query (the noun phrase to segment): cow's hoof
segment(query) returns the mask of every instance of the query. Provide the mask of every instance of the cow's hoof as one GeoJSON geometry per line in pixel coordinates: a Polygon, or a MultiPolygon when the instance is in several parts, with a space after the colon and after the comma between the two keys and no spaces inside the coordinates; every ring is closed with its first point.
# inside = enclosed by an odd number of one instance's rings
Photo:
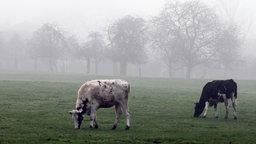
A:
{"type": "Polygon", "coordinates": [[[117,126],[115,125],[113,125],[112,130],[115,130],[117,126]]]}
{"type": "Polygon", "coordinates": [[[203,116],[203,118],[206,118],[206,116],[203,116]]]}
{"type": "Polygon", "coordinates": [[[94,127],[90,125],[91,130],[92,128],[94,127]]]}
{"type": "Polygon", "coordinates": [[[225,117],[225,120],[228,120],[228,117],[225,117]]]}
{"type": "Polygon", "coordinates": [[[234,120],[237,120],[237,116],[236,117],[235,115],[234,120]]]}
{"type": "Polygon", "coordinates": [[[218,119],[218,116],[215,116],[216,119],[218,119]]]}
{"type": "Polygon", "coordinates": [[[125,130],[129,130],[130,128],[130,126],[126,126],[125,130]]]}
{"type": "Polygon", "coordinates": [[[96,130],[99,126],[97,125],[95,125],[96,130]]]}

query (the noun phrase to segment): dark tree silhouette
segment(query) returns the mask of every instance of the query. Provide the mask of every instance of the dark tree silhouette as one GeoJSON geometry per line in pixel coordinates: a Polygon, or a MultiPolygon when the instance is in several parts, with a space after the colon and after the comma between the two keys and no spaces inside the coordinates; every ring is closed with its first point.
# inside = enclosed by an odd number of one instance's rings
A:
{"type": "Polygon", "coordinates": [[[108,28],[108,39],[110,43],[109,46],[109,57],[114,61],[119,62],[120,66],[120,75],[126,75],[128,62],[129,63],[142,63],[146,61],[146,56],[145,49],[146,39],[145,34],[146,30],[145,21],[141,18],[135,18],[131,16],[126,16],[121,19],[118,20],[108,28]]]}
{"type": "Polygon", "coordinates": [[[57,66],[56,63],[59,58],[64,55],[67,47],[65,46],[66,42],[66,39],[62,32],[56,27],[52,25],[48,24],[44,24],[40,29],[35,32],[34,33],[32,38],[30,41],[30,46],[32,47],[31,52],[33,58],[44,58],[48,60],[49,66],[50,71],[55,71],[57,70],[57,66]]]}

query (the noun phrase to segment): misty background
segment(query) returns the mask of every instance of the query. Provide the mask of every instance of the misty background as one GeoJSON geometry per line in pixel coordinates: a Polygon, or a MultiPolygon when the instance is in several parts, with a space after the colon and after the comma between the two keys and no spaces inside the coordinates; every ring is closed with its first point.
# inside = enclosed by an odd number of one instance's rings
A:
{"type": "Polygon", "coordinates": [[[59,73],[75,73],[93,75],[109,75],[182,78],[211,78],[220,79],[224,78],[247,79],[256,79],[256,51],[255,47],[256,41],[255,12],[256,2],[247,0],[137,0],[40,0],[0,0],[0,73],[14,72],[59,73]]]}

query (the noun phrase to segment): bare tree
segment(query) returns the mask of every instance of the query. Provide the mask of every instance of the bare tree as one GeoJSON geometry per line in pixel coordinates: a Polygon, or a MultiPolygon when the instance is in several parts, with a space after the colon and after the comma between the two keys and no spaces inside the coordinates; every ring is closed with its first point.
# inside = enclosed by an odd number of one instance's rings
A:
{"type": "Polygon", "coordinates": [[[102,59],[103,57],[103,52],[105,47],[105,43],[102,35],[98,32],[91,32],[88,36],[88,40],[84,43],[78,54],[80,58],[85,60],[86,61],[87,73],[88,75],[90,72],[91,64],[91,60],[94,60],[95,68],[95,74],[99,73],[98,72],[98,65],[102,59]]]}
{"type": "Polygon", "coordinates": [[[9,61],[12,62],[12,65],[15,70],[18,70],[19,68],[19,66],[21,62],[22,61],[21,56],[23,56],[25,51],[25,41],[18,35],[17,34],[13,35],[7,42],[6,40],[6,47],[8,51],[9,52],[7,52],[10,58],[9,61]]]}
{"type": "Polygon", "coordinates": [[[174,68],[174,65],[177,64],[180,58],[180,50],[182,42],[179,35],[179,25],[174,22],[179,22],[179,18],[182,14],[182,9],[181,11],[180,7],[177,2],[172,2],[174,3],[169,3],[159,16],[153,18],[151,27],[151,42],[153,50],[156,54],[160,56],[163,62],[167,65],[169,73],[169,77],[172,77],[172,72],[174,68]]]}
{"type": "Polygon", "coordinates": [[[80,46],[75,36],[70,36],[66,38],[64,42],[63,40],[63,46],[65,47],[65,51],[64,51],[62,56],[60,58],[62,62],[62,71],[65,72],[69,69],[69,67],[68,69],[71,60],[77,51],[79,50],[80,46]]]}
{"type": "Polygon", "coordinates": [[[251,30],[254,23],[253,15],[254,14],[249,11],[243,11],[241,9],[241,0],[228,0],[222,1],[224,0],[218,0],[219,3],[221,8],[220,10],[222,14],[226,19],[228,24],[232,27],[234,24],[239,23],[236,18],[238,17],[241,18],[242,16],[242,20],[240,22],[242,26],[243,24],[243,35],[241,38],[242,42],[245,42],[247,39],[248,34],[251,33],[251,30]],[[242,11],[242,13],[240,12],[242,11]]]}
{"type": "Polygon", "coordinates": [[[109,57],[114,61],[115,61],[119,62],[120,66],[120,75],[126,75],[127,67],[128,63],[141,63],[145,62],[146,58],[145,48],[146,40],[145,33],[146,29],[145,22],[142,18],[135,18],[131,16],[126,16],[118,20],[108,28],[108,38],[110,43],[109,48],[109,57]]]}
{"type": "Polygon", "coordinates": [[[168,3],[158,18],[161,23],[157,25],[166,31],[162,37],[164,41],[168,43],[162,45],[167,45],[167,48],[158,49],[164,52],[166,57],[168,57],[168,60],[172,60],[171,64],[175,59],[182,60],[182,64],[186,67],[186,78],[190,78],[192,70],[195,66],[203,63],[212,58],[216,53],[216,49],[214,46],[218,32],[219,26],[218,22],[218,18],[215,12],[199,1],[191,1],[180,3],[177,1],[168,3]],[[177,59],[176,56],[180,56],[177,59]]]}
{"type": "Polygon", "coordinates": [[[88,37],[89,39],[89,43],[91,48],[94,52],[93,57],[94,61],[95,71],[94,71],[96,75],[98,72],[98,66],[101,60],[103,59],[104,55],[105,45],[106,45],[102,35],[98,32],[91,32],[88,37]]]}
{"type": "Polygon", "coordinates": [[[226,76],[226,72],[230,72],[235,65],[236,64],[237,64],[240,59],[239,50],[239,48],[241,44],[241,39],[239,36],[238,30],[235,26],[231,26],[225,27],[221,30],[219,34],[216,42],[216,46],[218,50],[216,57],[214,57],[214,61],[216,64],[216,62],[221,66],[219,67],[223,67],[224,71],[224,76],[226,76]]]}
{"type": "Polygon", "coordinates": [[[40,29],[35,32],[34,33],[32,38],[30,42],[30,44],[32,47],[31,53],[34,58],[36,57],[48,59],[49,67],[50,71],[56,71],[57,69],[57,65],[56,63],[59,58],[64,55],[67,47],[65,47],[65,37],[60,30],[52,25],[48,24],[44,24],[40,29]]]}

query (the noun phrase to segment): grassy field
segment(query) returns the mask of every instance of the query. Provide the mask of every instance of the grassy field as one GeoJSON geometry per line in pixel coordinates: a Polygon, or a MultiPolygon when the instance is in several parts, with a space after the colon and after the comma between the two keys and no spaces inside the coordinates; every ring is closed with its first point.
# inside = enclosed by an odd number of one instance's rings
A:
{"type": "Polygon", "coordinates": [[[125,131],[125,122],[123,114],[116,130],[111,130],[115,115],[114,108],[106,109],[98,109],[98,114],[99,129],[89,129],[89,119],[87,115],[80,130],[75,130],[73,121],[67,111],[74,109],[77,90],[82,83],[90,79],[103,78],[110,78],[112,77],[95,76],[73,75],[27,74],[0,74],[0,144],[39,143],[37,144],[50,143],[54,144],[63,143],[109,143],[113,144],[130,143],[199,143],[222,143],[233,144],[242,143],[244,144],[255,143],[256,139],[256,110],[255,106],[256,100],[256,81],[251,81],[237,80],[238,86],[238,120],[234,120],[232,110],[228,120],[224,120],[225,109],[223,104],[219,104],[219,119],[215,119],[213,109],[210,109],[207,118],[193,118],[194,102],[198,101],[203,85],[209,80],[191,80],[175,79],[153,78],[142,78],[122,77],[130,82],[131,86],[131,92],[129,101],[131,117],[131,130],[125,131]]]}

